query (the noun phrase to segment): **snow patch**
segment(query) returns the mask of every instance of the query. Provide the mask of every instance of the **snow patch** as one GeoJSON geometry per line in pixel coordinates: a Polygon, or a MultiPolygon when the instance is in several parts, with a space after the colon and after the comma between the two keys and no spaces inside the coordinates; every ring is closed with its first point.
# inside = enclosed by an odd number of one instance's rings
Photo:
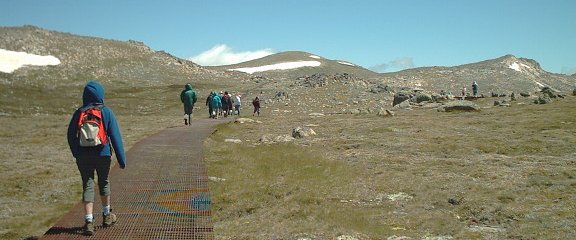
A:
{"type": "Polygon", "coordinates": [[[355,66],[357,66],[353,64],[348,62],[340,61],[336,61],[339,63],[344,65],[355,66]]]}
{"type": "Polygon", "coordinates": [[[44,56],[26,53],[27,52],[18,52],[0,49],[0,72],[8,73],[12,73],[17,69],[22,67],[26,65],[43,66],[52,65],[58,65],[61,63],[59,59],[53,56],[44,56]]]}
{"type": "Polygon", "coordinates": [[[510,66],[509,64],[509,68],[519,72],[521,72],[520,65],[516,62],[512,63],[510,66]]]}
{"type": "Polygon", "coordinates": [[[521,72],[522,72],[522,68],[526,68],[531,69],[531,67],[530,66],[523,63],[522,63],[515,62],[508,66],[510,67],[507,67],[516,71],[521,72]]]}
{"type": "Polygon", "coordinates": [[[311,55],[308,57],[316,59],[321,59],[321,57],[315,55],[311,55]]]}
{"type": "Polygon", "coordinates": [[[257,67],[251,67],[243,68],[229,69],[229,71],[238,71],[247,73],[251,74],[257,72],[261,72],[273,70],[283,70],[294,69],[302,67],[317,67],[321,65],[321,63],[317,61],[301,61],[297,62],[287,62],[268,65],[261,66],[257,67]]]}
{"type": "Polygon", "coordinates": [[[540,88],[544,88],[545,86],[545,85],[539,82],[535,81],[534,81],[540,88]]]}

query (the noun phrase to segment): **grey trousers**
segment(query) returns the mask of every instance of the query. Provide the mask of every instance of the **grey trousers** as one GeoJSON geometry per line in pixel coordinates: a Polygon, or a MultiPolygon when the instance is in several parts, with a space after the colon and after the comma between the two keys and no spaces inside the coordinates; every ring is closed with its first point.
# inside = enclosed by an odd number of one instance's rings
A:
{"type": "Polygon", "coordinates": [[[95,178],[94,171],[97,175],[97,180],[99,191],[99,196],[109,196],[111,191],[110,190],[110,185],[108,176],[109,174],[111,163],[111,157],[89,156],[83,156],[76,159],[76,163],[80,172],[82,180],[83,189],[82,200],[85,202],[93,202],[95,194],[95,178]]]}

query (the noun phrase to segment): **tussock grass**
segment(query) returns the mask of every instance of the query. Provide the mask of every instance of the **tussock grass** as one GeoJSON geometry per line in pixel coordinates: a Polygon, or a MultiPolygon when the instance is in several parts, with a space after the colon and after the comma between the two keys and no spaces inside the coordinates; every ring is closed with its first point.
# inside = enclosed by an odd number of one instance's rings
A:
{"type": "Polygon", "coordinates": [[[361,239],[385,239],[391,236],[404,236],[416,239],[450,236],[456,239],[567,239],[575,237],[574,197],[576,193],[576,110],[572,107],[576,102],[576,98],[569,98],[547,105],[531,105],[528,99],[515,102],[508,108],[491,106],[492,98],[478,101],[484,110],[474,113],[457,112],[445,113],[423,109],[397,112],[396,118],[382,118],[372,115],[327,115],[320,118],[291,113],[282,114],[282,106],[275,105],[280,111],[264,112],[259,124],[232,124],[223,127],[205,143],[209,175],[226,179],[221,182],[211,182],[215,230],[218,239],[260,239],[306,237],[321,239],[333,239],[342,234],[351,235],[361,239]],[[265,134],[289,134],[292,127],[310,125],[319,135],[306,139],[300,139],[288,144],[259,144],[256,139],[265,134]],[[224,143],[224,138],[237,138],[244,141],[240,144],[224,143]]]}

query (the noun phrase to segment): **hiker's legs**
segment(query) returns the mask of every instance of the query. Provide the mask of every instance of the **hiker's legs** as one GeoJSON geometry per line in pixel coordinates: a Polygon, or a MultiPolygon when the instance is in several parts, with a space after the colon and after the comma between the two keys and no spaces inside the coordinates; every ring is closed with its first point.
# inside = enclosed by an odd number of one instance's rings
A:
{"type": "Polygon", "coordinates": [[[89,215],[93,214],[93,202],[89,202],[83,201],[84,207],[84,209],[85,215],[89,215]]]}
{"type": "Polygon", "coordinates": [[[76,159],[76,163],[80,173],[82,180],[83,193],[82,194],[82,200],[84,205],[85,221],[93,221],[93,212],[94,190],[95,185],[94,182],[94,172],[96,168],[94,162],[97,160],[89,157],[80,157],[76,159]]]}
{"type": "Polygon", "coordinates": [[[101,199],[103,222],[104,227],[110,226],[116,222],[116,216],[113,214],[111,214],[111,205],[110,198],[111,192],[110,187],[109,174],[111,163],[111,157],[101,157],[98,162],[96,170],[98,177],[99,194],[101,199]]]}
{"type": "Polygon", "coordinates": [[[111,163],[111,157],[100,157],[100,159],[98,159],[98,163],[96,167],[96,170],[98,177],[99,196],[109,196],[111,191],[110,192],[110,188],[109,177],[108,179],[111,163]]]}

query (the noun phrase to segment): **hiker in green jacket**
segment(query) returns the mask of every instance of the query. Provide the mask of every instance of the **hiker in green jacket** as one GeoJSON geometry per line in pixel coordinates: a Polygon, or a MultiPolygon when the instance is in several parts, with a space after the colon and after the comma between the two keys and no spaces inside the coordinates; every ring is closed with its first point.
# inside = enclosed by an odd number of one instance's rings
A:
{"type": "Polygon", "coordinates": [[[196,93],[189,82],[185,85],[185,89],[181,92],[180,96],[181,100],[184,105],[184,121],[185,125],[191,124],[191,122],[193,110],[194,105],[197,100],[196,93]]]}

